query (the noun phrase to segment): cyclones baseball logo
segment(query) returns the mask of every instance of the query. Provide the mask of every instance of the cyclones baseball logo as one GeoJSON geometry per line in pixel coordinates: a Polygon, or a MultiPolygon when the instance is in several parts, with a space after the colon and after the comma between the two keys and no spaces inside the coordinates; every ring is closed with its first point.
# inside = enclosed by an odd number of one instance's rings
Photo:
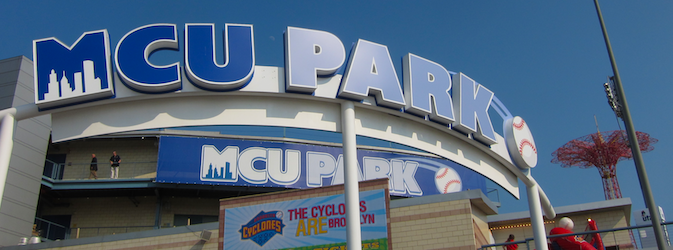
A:
{"type": "Polygon", "coordinates": [[[267,212],[262,211],[246,224],[242,226],[239,231],[241,234],[241,240],[249,239],[258,244],[260,247],[267,243],[271,238],[277,234],[282,234],[282,230],[285,225],[282,223],[282,219],[283,213],[280,211],[273,211],[267,212]]]}

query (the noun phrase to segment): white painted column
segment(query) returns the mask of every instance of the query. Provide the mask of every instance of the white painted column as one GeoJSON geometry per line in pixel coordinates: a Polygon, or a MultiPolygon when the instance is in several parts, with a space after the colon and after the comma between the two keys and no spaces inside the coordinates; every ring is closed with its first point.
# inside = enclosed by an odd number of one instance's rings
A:
{"type": "Polygon", "coordinates": [[[546,235],[546,231],[544,225],[544,219],[543,219],[540,199],[539,192],[537,184],[526,185],[529,206],[531,223],[533,231],[535,242],[535,249],[540,250],[548,250],[547,240],[546,235]]]}
{"type": "Polygon", "coordinates": [[[556,213],[552,206],[550,201],[540,186],[536,181],[531,178],[531,180],[534,182],[538,189],[539,197],[544,214],[547,218],[548,219],[553,219],[556,217],[556,213]]]}
{"type": "Polygon", "coordinates": [[[359,194],[357,150],[355,127],[355,115],[353,102],[349,101],[345,101],[341,103],[341,128],[343,145],[344,165],[344,179],[346,212],[347,246],[348,250],[358,250],[362,249],[359,205],[359,194]]]}
{"type": "Polygon", "coordinates": [[[0,125],[0,205],[1,207],[2,197],[4,197],[4,190],[8,173],[9,165],[12,153],[13,145],[13,139],[14,131],[16,123],[15,117],[11,114],[7,114],[1,118],[0,125]]]}

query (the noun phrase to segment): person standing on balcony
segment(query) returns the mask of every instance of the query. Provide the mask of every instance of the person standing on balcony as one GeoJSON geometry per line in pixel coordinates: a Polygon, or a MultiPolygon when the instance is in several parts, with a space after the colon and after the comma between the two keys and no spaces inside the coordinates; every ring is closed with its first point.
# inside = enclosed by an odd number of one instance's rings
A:
{"type": "Polygon", "coordinates": [[[119,155],[118,156],[116,151],[113,151],[113,154],[111,158],[110,157],[111,171],[111,179],[118,179],[119,167],[121,160],[120,156],[119,155]]]}
{"type": "Polygon", "coordinates": [[[93,176],[97,181],[97,172],[98,170],[97,159],[95,154],[92,154],[92,158],[90,166],[90,174],[88,179],[91,179],[93,176]]]}

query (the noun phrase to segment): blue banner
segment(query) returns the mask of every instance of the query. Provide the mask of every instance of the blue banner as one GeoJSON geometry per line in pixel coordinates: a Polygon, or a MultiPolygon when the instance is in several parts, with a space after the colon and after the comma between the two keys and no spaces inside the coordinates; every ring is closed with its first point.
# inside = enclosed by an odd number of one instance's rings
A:
{"type": "MultiPolygon", "coordinates": [[[[344,161],[342,149],[338,147],[276,142],[204,138],[161,136],[160,141],[156,182],[221,185],[271,187],[306,188],[343,184],[344,161]]],[[[390,194],[400,196],[418,196],[457,192],[479,188],[486,194],[485,177],[450,160],[395,153],[367,150],[357,150],[359,180],[369,180],[383,178],[389,178],[390,194]]]]}

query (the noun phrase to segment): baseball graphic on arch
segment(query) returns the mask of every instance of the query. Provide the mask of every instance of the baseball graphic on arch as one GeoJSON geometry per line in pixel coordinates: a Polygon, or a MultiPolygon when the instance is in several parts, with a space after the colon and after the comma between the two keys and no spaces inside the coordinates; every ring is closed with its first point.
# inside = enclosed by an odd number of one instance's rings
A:
{"type": "Polygon", "coordinates": [[[435,180],[438,191],[443,194],[462,191],[462,182],[457,172],[453,169],[449,167],[442,167],[436,172],[435,176],[435,180]]]}
{"type": "Polygon", "coordinates": [[[517,116],[505,121],[505,129],[507,146],[510,156],[515,164],[522,169],[532,168],[536,166],[538,158],[537,149],[532,134],[528,125],[521,117],[517,116]]]}

